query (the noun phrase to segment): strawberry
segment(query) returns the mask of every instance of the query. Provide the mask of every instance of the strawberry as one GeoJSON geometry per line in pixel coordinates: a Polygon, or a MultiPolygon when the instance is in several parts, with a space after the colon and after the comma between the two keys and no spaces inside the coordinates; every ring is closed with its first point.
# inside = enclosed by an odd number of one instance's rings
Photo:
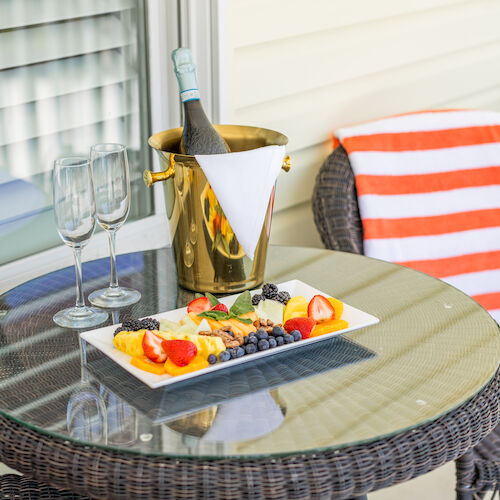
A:
{"type": "Polygon", "coordinates": [[[295,330],[299,330],[302,336],[302,339],[306,339],[310,337],[312,331],[316,323],[312,318],[302,317],[296,317],[298,318],[293,318],[286,321],[284,325],[284,329],[289,333],[295,330]]]}
{"type": "Polygon", "coordinates": [[[167,355],[171,362],[180,367],[188,365],[192,359],[196,356],[197,352],[197,347],[193,342],[186,340],[163,340],[162,345],[167,355]]]}
{"type": "Polygon", "coordinates": [[[163,339],[152,332],[153,331],[146,330],[143,336],[142,342],[142,346],[144,353],[147,358],[156,363],[162,363],[166,361],[167,355],[162,346],[163,339]]]}
{"type": "Polygon", "coordinates": [[[220,303],[210,309],[212,310],[221,311],[227,314],[229,313],[227,306],[221,303],[220,303]]]}
{"type": "Polygon", "coordinates": [[[187,308],[187,312],[189,313],[193,313],[197,314],[203,312],[208,311],[211,309],[211,305],[209,299],[206,297],[200,297],[195,299],[190,302],[187,308]]]}
{"type": "Polygon", "coordinates": [[[335,319],[335,310],[331,303],[323,296],[319,295],[315,295],[309,303],[308,308],[308,317],[316,321],[319,321],[335,319]]]}

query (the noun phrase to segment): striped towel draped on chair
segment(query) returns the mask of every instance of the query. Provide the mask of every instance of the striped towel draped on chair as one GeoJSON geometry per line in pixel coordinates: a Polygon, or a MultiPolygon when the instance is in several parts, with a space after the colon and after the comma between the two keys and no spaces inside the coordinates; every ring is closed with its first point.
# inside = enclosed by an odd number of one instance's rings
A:
{"type": "Polygon", "coordinates": [[[433,110],[391,117],[353,127],[339,129],[334,135],[347,151],[355,177],[360,215],[363,226],[365,255],[398,263],[435,276],[462,290],[486,308],[495,319],[500,323],[500,113],[470,110],[433,110]]]}

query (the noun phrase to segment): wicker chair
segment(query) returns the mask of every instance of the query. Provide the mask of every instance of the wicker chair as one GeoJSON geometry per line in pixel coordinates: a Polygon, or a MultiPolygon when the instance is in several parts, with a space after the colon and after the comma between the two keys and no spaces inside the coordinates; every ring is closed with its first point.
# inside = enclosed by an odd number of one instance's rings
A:
{"type": "Polygon", "coordinates": [[[21,475],[15,474],[5,474],[0,477],[0,499],[5,500],[82,500],[87,500],[85,497],[79,496],[67,491],[58,490],[21,475]]]}
{"type": "MultiPolygon", "coordinates": [[[[343,146],[338,146],[325,161],[317,176],[313,196],[313,207],[314,219],[322,240],[326,248],[334,250],[363,254],[363,231],[358,208],[356,187],[353,172],[350,165],[348,156],[343,146]]],[[[474,448],[461,457],[456,462],[456,470],[457,482],[456,488],[458,500],[469,500],[482,498],[485,492],[489,490],[500,491],[500,426],[497,426],[491,434],[474,448]]]]}

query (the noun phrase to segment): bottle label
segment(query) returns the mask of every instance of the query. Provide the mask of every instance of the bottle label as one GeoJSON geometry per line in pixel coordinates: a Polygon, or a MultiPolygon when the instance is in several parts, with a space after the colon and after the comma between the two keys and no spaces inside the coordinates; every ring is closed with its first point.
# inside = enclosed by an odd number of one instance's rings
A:
{"type": "Polygon", "coordinates": [[[199,100],[200,98],[200,94],[198,89],[189,89],[180,93],[181,98],[182,102],[186,102],[192,100],[199,100]]]}

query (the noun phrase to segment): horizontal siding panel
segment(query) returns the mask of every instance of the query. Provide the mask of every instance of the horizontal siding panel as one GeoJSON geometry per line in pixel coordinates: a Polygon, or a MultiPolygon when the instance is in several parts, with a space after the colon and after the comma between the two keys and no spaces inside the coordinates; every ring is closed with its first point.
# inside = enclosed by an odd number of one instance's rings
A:
{"type": "Polygon", "coordinates": [[[0,23],[0,30],[9,28],[9,29],[64,20],[96,15],[104,13],[114,12],[132,8],[135,4],[134,0],[73,0],[69,1],[53,0],[2,0],[0,23]]]}
{"type": "Polygon", "coordinates": [[[0,32],[0,70],[57,59],[125,46],[135,42],[133,32],[125,29],[122,22],[117,17],[105,15],[97,18],[84,19],[18,30],[0,32]]]}
{"type": "Polygon", "coordinates": [[[310,200],[317,172],[327,156],[331,151],[331,140],[296,152],[291,154],[291,170],[287,173],[281,173],[277,181],[276,196],[276,200],[274,208],[275,213],[293,206],[310,200]]]}
{"type": "Polygon", "coordinates": [[[232,105],[235,109],[307,91],[314,92],[320,87],[419,62],[499,40],[500,2],[475,2],[456,5],[453,9],[441,9],[388,19],[379,22],[353,26],[251,46],[234,50],[233,87],[239,90],[233,97],[232,105]],[[250,78],[248,68],[252,68],[250,74],[259,76],[250,78]]]}
{"type": "Polygon", "coordinates": [[[471,88],[477,92],[476,97],[463,102],[464,106],[476,104],[481,107],[481,102],[478,98],[482,89],[488,90],[500,86],[500,71],[491,68],[497,68],[500,55],[500,42],[486,46],[467,50],[421,63],[406,66],[387,72],[380,73],[321,88],[314,92],[306,92],[234,111],[233,123],[255,124],[280,131],[289,137],[289,151],[299,150],[329,139],[333,130],[341,126],[347,126],[388,115],[413,110],[444,106],[460,102],[460,97],[471,94],[471,88]]]}
{"type": "Polygon", "coordinates": [[[463,2],[463,0],[419,0],[421,1],[381,0],[374,1],[358,0],[341,1],[337,0],[316,0],[311,5],[301,0],[253,0],[250,6],[247,0],[231,0],[228,5],[230,19],[235,20],[229,26],[232,43],[235,48],[260,43],[265,43],[284,38],[322,31],[358,23],[369,22],[386,18],[425,10],[452,6],[463,2]]]}
{"type": "Polygon", "coordinates": [[[0,75],[2,82],[2,93],[0,93],[0,108],[16,105],[107,85],[124,82],[137,76],[135,68],[125,64],[122,57],[117,57],[116,49],[91,54],[12,69],[3,71],[0,75]]]}
{"type": "Polygon", "coordinates": [[[492,88],[461,97],[443,101],[443,107],[453,107],[476,108],[486,109],[500,112],[500,84],[492,88]]]}
{"type": "Polygon", "coordinates": [[[273,214],[270,238],[270,243],[274,245],[298,246],[324,248],[324,246],[321,241],[319,234],[314,223],[311,202],[306,202],[289,209],[273,214]]]}
{"type": "Polygon", "coordinates": [[[127,89],[120,85],[113,85],[100,88],[43,100],[27,104],[0,109],[0,146],[58,132],[124,116],[134,112],[138,112],[139,106],[134,97],[138,94],[136,89],[127,89]]]}

